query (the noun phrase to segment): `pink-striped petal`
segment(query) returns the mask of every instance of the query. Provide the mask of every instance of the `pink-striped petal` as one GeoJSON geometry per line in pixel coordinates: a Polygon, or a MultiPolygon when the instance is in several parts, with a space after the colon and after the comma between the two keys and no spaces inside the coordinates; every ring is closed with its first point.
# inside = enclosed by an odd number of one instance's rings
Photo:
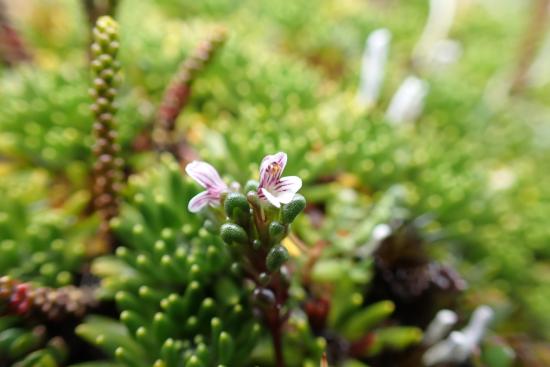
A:
{"type": "Polygon", "coordinates": [[[203,191],[195,196],[191,199],[188,205],[188,210],[193,213],[196,213],[209,204],[214,203],[215,203],[215,198],[212,197],[207,191],[203,191]]]}
{"type": "Polygon", "coordinates": [[[280,203],[284,204],[288,204],[293,198],[295,194],[299,191],[302,186],[302,181],[299,177],[295,176],[288,176],[280,179],[271,191],[280,203]]]}
{"type": "Polygon", "coordinates": [[[281,204],[277,197],[276,197],[269,192],[269,191],[264,188],[261,188],[260,191],[261,192],[260,197],[264,198],[274,206],[278,208],[280,208],[280,204],[281,204]]]}
{"type": "Polygon", "coordinates": [[[275,184],[279,180],[286,165],[287,161],[287,154],[283,152],[279,152],[273,155],[267,155],[262,161],[260,167],[260,182],[259,187],[266,187],[275,184]]]}
{"type": "Polygon", "coordinates": [[[227,190],[227,186],[220,177],[218,173],[214,167],[208,163],[201,161],[193,161],[186,166],[185,170],[189,176],[190,176],[202,186],[208,189],[212,189],[219,192],[227,190]]]}

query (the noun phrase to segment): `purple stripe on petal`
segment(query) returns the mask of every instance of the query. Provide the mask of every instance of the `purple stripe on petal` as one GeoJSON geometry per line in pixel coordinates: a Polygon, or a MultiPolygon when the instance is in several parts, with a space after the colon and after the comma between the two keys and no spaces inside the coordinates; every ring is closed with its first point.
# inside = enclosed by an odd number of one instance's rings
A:
{"type": "Polygon", "coordinates": [[[291,191],[295,193],[302,187],[302,181],[299,177],[295,176],[288,176],[281,178],[275,187],[277,191],[291,191]]]}
{"type": "Polygon", "coordinates": [[[279,152],[275,154],[266,156],[262,161],[260,169],[260,183],[258,191],[258,194],[261,199],[266,200],[275,206],[279,208],[281,203],[289,203],[293,198],[296,193],[302,186],[302,180],[296,176],[291,176],[280,178],[287,163],[287,155],[283,152],[279,152]]]}
{"type": "Polygon", "coordinates": [[[277,182],[281,176],[287,162],[287,154],[283,152],[279,152],[273,155],[269,155],[265,156],[261,163],[260,168],[260,187],[265,187],[273,184],[277,182]],[[275,172],[270,172],[270,168],[274,163],[280,168],[275,172]]]}
{"type": "Polygon", "coordinates": [[[283,152],[278,152],[280,153],[275,154],[275,157],[276,161],[279,165],[281,167],[280,171],[282,174],[282,172],[286,166],[287,162],[287,154],[283,152]]]}
{"type": "Polygon", "coordinates": [[[199,161],[193,161],[187,165],[185,169],[188,175],[190,176],[202,186],[208,189],[213,189],[217,191],[222,191],[227,190],[227,186],[220,177],[218,173],[214,167],[209,164],[205,162],[199,161]]]}
{"type": "Polygon", "coordinates": [[[286,188],[293,185],[291,184],[293,183],[283,182],[285,181],[280,181],[273,187],[277,190],[285,189],[286,188]]]}
{"type": "Polygon", "coordinates": [[[210,203],[215,203],[216,199],[211,196],[207,191],[203,191],[195,196],[191,199],[188,205],[188,210],[193,213],[197,213],[198,212],[203,208],[210,203]]]}
{"type": "Polygon", "coordinates": [[[202,172],[196,172],[195,175],[196,179],[201,183],[207,188],[210,188],[214,186],[214,181],[206,174],[202,172]]]}
{"type": "Polygon", "coordinates": [[[260,187],[262,187],[265,185],[267,177],[266,176],[266,172],[268,167],[272,162],[272,155],[268,155],[263,158],[263,159],[260,166],[260,187]]]}

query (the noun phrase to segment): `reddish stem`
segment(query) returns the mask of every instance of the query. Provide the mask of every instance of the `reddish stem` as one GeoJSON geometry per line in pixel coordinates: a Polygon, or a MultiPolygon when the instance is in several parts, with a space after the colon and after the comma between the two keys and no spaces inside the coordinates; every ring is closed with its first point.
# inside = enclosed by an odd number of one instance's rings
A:
{"type": "Polygon", "coordinates": [[[273,344],[275,353],[275,361],[276,367],[284,367],[284,360],[282,344],[282,324],[279,322],[276,326],[276,327],[271,330],[273,340],[273,344]]]}

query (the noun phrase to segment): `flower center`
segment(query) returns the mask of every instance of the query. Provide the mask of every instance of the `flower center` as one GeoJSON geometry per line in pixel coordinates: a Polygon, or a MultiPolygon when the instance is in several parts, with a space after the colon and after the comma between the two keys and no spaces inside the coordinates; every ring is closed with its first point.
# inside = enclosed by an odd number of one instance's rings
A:
{"type": "Polygon", "coordinates": [[[281,170],[281,165],[276,162],[274,162],[269,165],[267,170],[270,175],[276,176],[281,170]]]}

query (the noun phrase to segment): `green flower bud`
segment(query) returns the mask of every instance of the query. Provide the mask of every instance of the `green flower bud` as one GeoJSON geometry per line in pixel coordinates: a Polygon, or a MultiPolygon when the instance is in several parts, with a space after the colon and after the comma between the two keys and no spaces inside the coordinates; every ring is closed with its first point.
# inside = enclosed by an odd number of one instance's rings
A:
{"type": "Polygon", "coordinates": [[[268,227],[269,234],[271,241],[271,243],[277,243],[281,241],[284,237],[286,234],[287,227],[280,223],[281,222],[274,221],[269,224],[269,229],[268,227]]]}
{"type": "Polygon", "coordinates": [[[282,245],[279,244],[272,247],[269,252],[266,258],[266,265],[269,271],[275,271],[288,260],[289,256],[288,250],[282,245]]]}
{"type": "Polygon", "coordinates": [[[247,181],[244,187],[244,192],[247,193],[253,191],[251,192],[255,192],[258,190],[259,182],[255,180],[250,180],[248,181],[247,181]]]}
{"type": "Polygon", "coordinates": [[[248,237],[244,229],[240,226],[236,224],[230,223],[226,223],[221,226],[220,230],[220,234],[222,238],[226,243],[230,245],[234,243],[245,244],[248,242],[248,237]]]}
{"type": "Polygon", "coordinates": [[[298,215],[304,209],[306,205],[306,201],[304,197],[300,194],[296,194],[291,202],[287,204],[282,206],[281,213],[281,219],[284,224],[289,224],[293,222],[298,215]]]}
{"type": "Polygon", "coordinates": [[[230,219],[240,224],[245,224],[248,222],[250,214],[250,207],[248,202],[246,196],[240,193],[236,192],[231,192],[226,196],[224,203],[224,208],[227,215],[230,219]]]}

